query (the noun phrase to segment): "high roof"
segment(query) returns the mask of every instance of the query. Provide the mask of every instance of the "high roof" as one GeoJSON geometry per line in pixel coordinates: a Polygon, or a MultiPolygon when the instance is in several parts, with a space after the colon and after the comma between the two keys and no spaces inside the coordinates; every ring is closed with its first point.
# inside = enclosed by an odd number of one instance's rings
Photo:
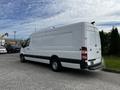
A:
{"type": "Polygon", "coordinates": [[[84,23],[89,24],[91,23],[85,22],[77,22],[73,21],[75,22],[70,23],[72,22],[63,23],[65,24],[60,24],[52,26],[45,28],[43,28],[38,31],[33,33],[32,35],[36,33],[41,32],[41,33],[47,31],[45,32],[53,30],[55,30],[53,29],[58,28],[71,25],[78,24],[83,24],[81,23],[86,24],[84,23]]]}

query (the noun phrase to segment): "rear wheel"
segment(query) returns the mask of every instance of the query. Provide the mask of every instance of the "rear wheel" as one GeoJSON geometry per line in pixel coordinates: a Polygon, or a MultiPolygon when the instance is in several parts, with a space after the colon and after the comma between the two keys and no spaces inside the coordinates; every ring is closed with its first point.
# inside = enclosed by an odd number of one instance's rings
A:
{"type": "Polygon", "coordinates": [[[61,67],[62,69],[61,64],[58,58],[52,58],[50,64],[52,70],[57,72],[62,70],[61,69],[61,67]]]}
{"type": "Polygon", "coordinates": [[[20,61],[23,63],[26,61],[24,55],[22,53],[20,56],[20,61]]]}

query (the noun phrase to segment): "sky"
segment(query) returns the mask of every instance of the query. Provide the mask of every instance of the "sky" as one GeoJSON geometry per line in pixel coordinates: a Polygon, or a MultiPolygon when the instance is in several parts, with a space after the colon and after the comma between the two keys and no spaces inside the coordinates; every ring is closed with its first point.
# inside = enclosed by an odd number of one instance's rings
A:
{"type": "Polygon", "coordinates": [[[107,32],[110,31],[113,26],[118,27],[119,30],[120,28],[120,0],[0,0],[0,33],[3,34],[7,32],[9,33],[9,38],[14,38],[14,31],[16,31],[16,38],[21,39],[27,38],[33,32],[41,30],[42,28],[59,25],[74,21],[78,21],[83,22],[83,21],[88,22],[96,21],[96,26],[100,29],[98,30],[103,30],[107,32]]]}

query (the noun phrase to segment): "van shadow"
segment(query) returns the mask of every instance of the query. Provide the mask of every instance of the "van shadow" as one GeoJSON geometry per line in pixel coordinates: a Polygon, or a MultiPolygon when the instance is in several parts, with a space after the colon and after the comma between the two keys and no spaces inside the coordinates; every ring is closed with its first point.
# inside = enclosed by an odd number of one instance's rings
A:
{"type": "Polygon", "coordinates": [[[63,73],[71,75],[81,77],[79,76],[86,77],[91,77],[89,78],[93,77],[96,77],[100,75],[99,71],[83,70],[77,69],[65,68],[64,66],[63,71],[63,73]]]}
{"type": "Polygon", "coordinates": [[[48,64],[38,62],[28,61],[26,62],[32,65],[36,65],[34,66],[39,67],[43,69],[47,69],[51,70],[47,72],[49,73],[50,72],[64,75],[72,76],[81,77],[79,76],[84,77],[89,77],[87,78],[95,77],[99,77],[100,75],[100,70],[96,71],[97,70],[92,71],[94,70],[90,71],[92,70],[85,70],[75,69],[63,67],[62,69],[63,70],[59,72],[55,72],[50,69],[50,65],[48,64]]]}

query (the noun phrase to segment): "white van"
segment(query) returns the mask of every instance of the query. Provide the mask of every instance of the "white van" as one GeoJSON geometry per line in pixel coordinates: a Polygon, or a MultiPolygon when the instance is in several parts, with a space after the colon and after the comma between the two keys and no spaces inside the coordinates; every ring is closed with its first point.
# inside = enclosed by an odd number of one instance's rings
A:
{"type": "Polygon", "coordinates": [[[25,62],[27,60],[38,62],[40,62],[50,64],[52,70],[57,71],[61,70],[61,67],[65,67],[74,68],[94,70],[100,68],[101,66],[102,61],[101,50],[101,46],[99,32],[97,28],[93,25],[89,23],[83,22],[80,22],[76,23],[63,26],[55,27],[50,28],[41,30],[38,32],[33,33],[28,41],[29,45],[26,47],[21,49],[20,56],[21,62],[25,62]]]}

